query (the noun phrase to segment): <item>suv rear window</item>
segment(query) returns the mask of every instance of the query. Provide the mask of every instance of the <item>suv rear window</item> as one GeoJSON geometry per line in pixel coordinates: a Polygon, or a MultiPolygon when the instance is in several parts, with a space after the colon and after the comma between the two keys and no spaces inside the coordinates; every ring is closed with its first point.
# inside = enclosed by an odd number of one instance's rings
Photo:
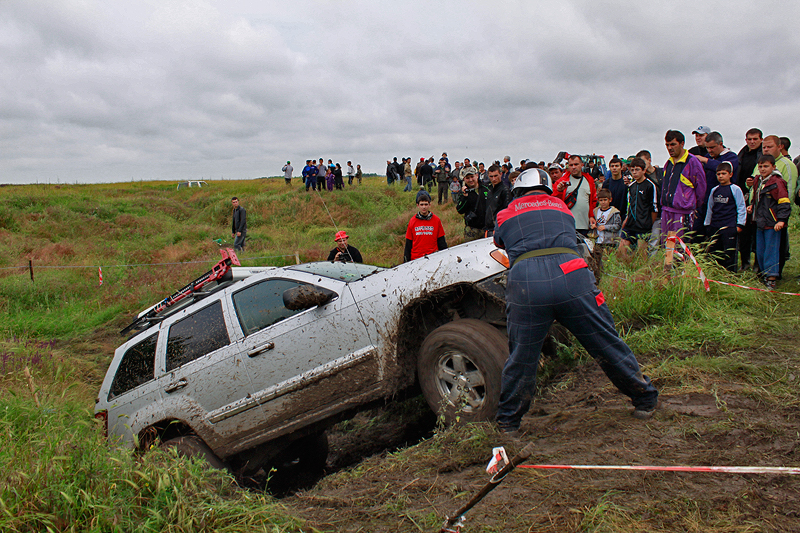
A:
{"type": "Polygon", "coordinates": [[[287,269],[311,273],[347,282],[357,281],[375,273],[385,270],[384,268],[360,263],[328,262],[322,262],[308,263],[287,267],[287,269]]]}
{"type": "Polygon", "coordinates": [[[218,301],[173,324],[170,328],[167,346],[166,367],[168,372],[189,362],[230,344],[230,340],[223,318],[221,302],[218,301]]]}
{"type": "Polygon", "coordinates": [[[243,331],[246,336],[272,325],[299,312],[299,310],[290,310],[285,307],[283,301],[283,292],[288,289],[307,284],[295,281],[283,279],[271,279],[255,284],[233,294],[233,300],[237,315],[243,331]]]}
{"type": "Polygon", "coordinates": [[[124,354],[110,388],[109,399],[113,398],[154,379],[155,354],[158,335],[157,333],[130,347],[124,354]]]}

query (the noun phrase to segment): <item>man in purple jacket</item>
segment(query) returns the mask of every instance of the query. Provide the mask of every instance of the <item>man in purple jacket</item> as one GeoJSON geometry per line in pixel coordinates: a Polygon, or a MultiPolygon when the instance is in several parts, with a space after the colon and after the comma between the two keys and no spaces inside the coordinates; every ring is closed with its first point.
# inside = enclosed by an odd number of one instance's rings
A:
{"type": "MultiPolygon", "coordinates": [[[[684,148],[685,138],[681,132],[676,130],[667,130],[665,137],[665,145],[670,156],[664,167],[664,175],[661,191],[662,204],[661,225],[662,239],[673,237],[682,237],[685,231],[694,227],[695,221],[698,217],[698,210],[703,204],[706,194],[706,179],[703,167],[699,160],[684,148]]],[[[667,240],[667,250],[666,265],[671,265],[674,241],[667,240]]]]}

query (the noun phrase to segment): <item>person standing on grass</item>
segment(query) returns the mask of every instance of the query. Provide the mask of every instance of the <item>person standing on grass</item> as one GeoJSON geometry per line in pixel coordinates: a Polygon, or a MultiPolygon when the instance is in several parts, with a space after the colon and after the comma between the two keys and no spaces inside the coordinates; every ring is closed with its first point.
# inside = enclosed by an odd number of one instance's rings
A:
{"type": "Polygon", "coordinates": [[[323,191],[327,183],[326,176],[327,178],[328,168],[325,166],[323,158],[320,157],[318,161],[317,170],[317,187],[318,191],[323,191]]]}
{"type": "Polygon", "coordinates": [[[692,155],[699,156],[707,156],[707,151],[705,145],[706,136],[711,133],[711,129],[706,126],[700,126],[692,132],[695,138],[696,145],[688,150],[692,155]]]}
{"type": "Polygon", "coordinates": [[[630,397],[634,407],[633,416],[639,419],[649,419],[657,408],[658,391],[641,371],[635,356],[628,345],[619,336],[603,294],[595,285],[595,278],[578,252],[574,216],[562,199],[552,195],[552,183],[547,173],[540,169],[530,169],[521,173],[515,182],[513,192],[515,198],[507,208],[498,214],[494,238],[495,246],[506,250],[510,264],[506,285],[507,319],[510,354],[502,371],[500,396],[496,422],[501,431],[514,437],[518,436],[521,420],[529,409],[535,389],[541,349],[553,321],[557,320],[573,334],[592,357],[596,359],[609,379],[621,392],[630,397]]]}
{"type": "Polygon", "coordinates": [[[694,229],[696,235],[701,236],[706,240],[711,236],[705,233],[705,228],[704,221],[709,202],[709,195],[712,189],[718,185],[716,169],[721,162],[726,161],[732,165],[733,170],[733,174],[731,178],[731,183],[737,183],[738,171],[738,158],[736,154],[724,146],[722,135],[718,132],[714,131],[709,133],[705,136],[704,147],[706,151],[705,157],[700,155],[696,156],[703,166],[706,177],[706,194],[702,205],[699,211],[699,216],[694,229]]]}
{"type": "Polygon", "coordinates": [[[290,162],[291,161],[287,161],[286,165],[283,166],[282,170],[284,173],[285,182],[287,186],[291,185],[291,183],[293,168],[290,162]]]}
{"type": "Polygon", "coordinates": [[[306,192],[308,192],[309,188],[313,191],[317,189],[317,181],[325,178],[319,175],[318,167],[314,163],[312,159],[308,167],[308,172],[306,176],[306,192]]]}
{"type": "Polygon", "coordinates": [[[547,171],[550,176],[553,183],[556,183],[564,174],[564,170],[558,163],[552,163],[547,167],[547,171]]]}
{"type": "MultiPolygon", "coordinates": [[[[730,185],[735,170],[730,162],[722,162],[716,166],[716,180],[719,184],[710,191],[706,215],[704,221],[707,237],[712,240],[709,251],[717,253],[719,264],[731,272],[737,272],[737,237],[742,231],[746,221],[746,207],[743,193],[739,187],[730,185]]],[[[712,149],[708,148],[711,154],[712,149]]]]}
{"type": "Polygon", "coordinates": [[[362,180],[363,174],[360,164],[357,164],[356,169],[356,179],[359,186],[362,184],[362,180]]]}
{"type": "Polygon", "coordinates": [[[234,249],[238,251],[244,250],[247,230],[246,217],[246,212],[244,208],[240,206],[238,197],[232,197],[232,204],[233,209],[232,216],[232,236],[234,239],[234,249]]]}
{"type": "Polygon", "coordinates": [[[461,188],[463,184],[460,181],[457,176],[451,176],[450,181],[448,186],[452,199],[453,205],[457,204],[459,197],[461,193],[461,188]]]}
{"type": "Polygon", "coordinates": [[[684,148],[685,138],[681,132],[676,130],[668,130],[665,135],[665,146],[670,157],[665,165],[661,190],[661,232],[662,242],[666,242],[666,250],[665,267],[671,266],[675,242],[669,239],[673,237],[679,238],[683,236],[684,232],[692,228],[698,215],[697,210],[703,203],[705,197],[706,187],[705,173],[699,160],[684,148]]]}
{"type": "MultiPolygon", "coordinates": [[[[628,187],[630,180],[625,181],[622,170],[623,166],[621,159],[615,157],[610,160],[608,167],[611,173],[610,178],[604,180],[601,187],[609,190],[612,194],[612,205],[618,209],[621,214],[627,213],[628,201],[628,187]]],[[[589,176],[594,176],[590,172],[589,176]]]]}
{"type": "Polygon", "coordinates": [[[387,185],[392,185],[395,179],[396,170],[393,162],[387,159],[386,177],[387,181],[387,185]]]}
{"type": "Polygon", "coordinates": [[[625,255],[631,246],[636,247],[640,239],[646,245],[652,226],[658,215],[655,185],[645,177],[646,164],[643,158],[635,157],[630,164],[630,168],[633,180],[627,190],[628,196],[627,206],[628,210],[625,218],[622,223],[619,250],[625,255]]]}
{"type": "Polygon", "coordinates": [[[422,179],[420,175],[420,169],[424,164],[425,166],[425,158],[423,157],[424,158],[420,158],[419,162],[416,163],[414,170],[414,175],[416,178],[417,182],[417,186],[418,188],[423,185],[422,179]]]}
{"type": "Polygon", "coordinates": [[[308,182],[309,176],[311,172],[312,166],[315,170],[316,168],[311,164],[311,160],[306,160],[306,164],[302,171],[302,182],[305,187],[306,185],[306,190],[308,190],[308,182]]]}
{"type": "Polygon", "coordinates": [[[468,242],[485,237],[486,231],[486,212],[488,199],[490,192],[488,188],[478,182],[477,173],[477,169],[471,166],[464,168],[463,172],[464,180],[456,207],[456,211],[464,216],[465,227],[464,228],[464,242],[468,242]]]}
{"type": "Polygon", "coordinates": [[[583,162],[579,155],[573,155],[568,158],[567,165],[568,172],[556,183],[553,195],[563,200],[574,216],[574,222],[578,232],[585,236],[596,224],[594,217],[594,211],[597,204],[595,183],[593,178],[583,171],[583,162]]]}
{"type": "MultiPolygon", "coordinates": [[[[762,153],[763,132],[757,128],[751,128],[746,132],[745,139],[746,143],[738,153],[740,177],[737,184],[741,188],[745,198],[750,198],[750,190],[747,178],[751,177],[757,168],[757,162],[762,153]]],[[[739,240],[739,252],[741,260],[740,271],[745,271],[751,268],[751,254],[754,250],[756,228],[751,215],[748,214],[743,230],[738,236],[739,240]]]]}
{"type": "MultiPolygon", "coordinates": [[[[790,159],[783,156],[780,150],[780,138],[775,135],[769,135],[762,140],[762,151],[763,155],[771,155],[775,160],[775,168],[781,174],[787,185],[787,189],[790,200],[796,197],[796,186],[798,175],[798,171],[796,167],[790,159]]],[[[781,278],[785,262],[790,258],[790,247],[788,235],[788,226],[784,225],[781,231],[781,240],[779,256],[779,278],[781,278]]],[[[753,176],[760,173],[757,168],[753,176]]]]}
{"type": "Polygon", "coordinates": [[[462,167],[460,161],[454,161],[454,167],[449,170],[451,178],[455,177],[459,183],[463,183],[463,178],[461,174],[462,167]]]}
{"type": "Polygon", "coordinates": [[[447,248],[444,229],[440,219],[430,211],[431,197],[426,191],[420,190],[416,196],[416,200],[418,211],[410,220],[407,228],[404,253],[404,262],[416,259],[437,251],[447,248]]]}
{"type": "Polygon", "coordinates": [[[438,187],[437,190],[438,205],[447,204],[447,196],[449,177],[449,173],[445,166],[444,160],[440,158],[439,164],[433,172],[438,187]]]}
{"type": "Polygon", "coordinates": [[[622,224],[622,216],[618,209],[612,205],[613,195],[609,189],[601,189],[597,191],[598,202],[598,206],[595,210],[596,228],[598,236],[595,245],[601,250],[611,250],[616,249],[618,245],[620,229],[622,224]]]}
{"type": "Polygon", "coordinates": [[[756,256],[762,276],[768,289],[774,290],[776,286],[776,281],[779,274],[781,239],[780,234],[788,221],[791,211],[791,205],[788,195],[787,185],[781,173],[776,169],[775,158],[771,155],[763,155],[759,158],[758,165],[759,176],[755,179],[751,178],[751,191],[752,199],[746,210],[753,213],[757,228],[756,241],[756,256]]]}
{"type": "Polygon", "coordinates": [[[508,206],[512,199],[511,192],[501,179],[501,171],[499,165],[491,165],[488,170],[487,174],[489,194],[487,198],[486,219],[485,226],[487,230],[487,236],[491,236],[496,225],[497,214],[508,206]]]}
{"type": "Polygon", "coordinates": [[[403,192],[408,192],[412,191],[412,182],[413,172],[410,164],[411,158],[403,158],[403,175],[406,182],[403,192]]]}
{"type": "MultiPolygon", "coordinates": [[[[640,150],[635,156],[641,158],[646,162],[645,177],[654,184],[656,188],[657,210],[661,214],[661,186],[663,179],[663,169],[657,167],[652,164],[652,154],[647,150],[640,150]]],[[[657,217],[652,226],[649,242],[649,247],[652,253],[659,249],[659,245],[661,232],[661,218],[657,217]]]]}
{"type": "Polygon", "coordinates": [[[429,193],[431,193],[432,187],[435,180],[434,175],[435,170],[431,163],[433,162],[422,161],[418,169],[418,184],[422,187],[426,187],[429,193]]]}
{"type": "Polygon", "coordinates": [[[341,165],[337,162],[333,170],[334,178],[334,185],[336,190],[344,190],[344,184],[341,165]]]}
{"type": "Polygon", "coordinates": [[[355,175],[355,170],[353,166],[351,161],[347,161],[347,166],[348,186],[352,186],[355,175]]]}
{"type": "Polygon", "coordinates": [[[335,175],[333,169],[330,167],[325,167],[323,172],[326,172],[325,177],[326,186],[328,191],[332,191],[334,189],[335,181],[335,175]]]}

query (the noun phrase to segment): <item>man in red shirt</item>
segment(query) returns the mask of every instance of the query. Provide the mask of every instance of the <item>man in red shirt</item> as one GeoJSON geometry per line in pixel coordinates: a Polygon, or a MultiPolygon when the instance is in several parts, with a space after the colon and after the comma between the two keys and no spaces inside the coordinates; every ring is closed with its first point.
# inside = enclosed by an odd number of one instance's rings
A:
{"type": "Polygon", "coordinates": [[[419,212],[413,216],[409,222],[406,234],[404,257],[404,262],[416,259],[437,251],[447,248],[444,231],[440,218],[430,211],[431,196],[423,190],[418,192],[416,200],[419,212]]]}

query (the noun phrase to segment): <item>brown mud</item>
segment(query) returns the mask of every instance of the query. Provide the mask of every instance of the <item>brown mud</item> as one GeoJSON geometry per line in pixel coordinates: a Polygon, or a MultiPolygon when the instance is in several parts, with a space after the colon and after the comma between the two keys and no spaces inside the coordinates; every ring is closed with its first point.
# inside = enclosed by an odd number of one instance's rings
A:
{"type": "MultiPolygon", "coordinates": [[[[396,412],[378,418],[359,417],[331,432],[328,470],[331,474],[309,489],[283,499],[292,513],[308,520],[308,527],[327,532],[438,531],[446,515],[461,506],[487,482],[486,466],[493,446],[504,445],[512,453],[533,440],[537,450],[525,464],[751,466],[800,466],[800,422],[796,407],[778,407],[760,401],[756,395],[736,383],[716,382],[714,393],[690,392],[663,394],[653,419],[642,421],[633,418],[628,400],[616,391],[596,364],[590,363],[570,371],[538,397],[523,422],[524,435],[518,441],[496,433],[488,424],[423,440],[400,457],[390,451],[414,440],[402,427],[415,417],[398,417],[396,412]],[[377,454],[355,464],[358,457],[367,457],[371,453],[377,454]]],[[[781,475],[581,470],[516,470],[468,514],[462,532],[511,531],[688,531],[707,532],[800,531],[800,476],[781,475]]]]}

